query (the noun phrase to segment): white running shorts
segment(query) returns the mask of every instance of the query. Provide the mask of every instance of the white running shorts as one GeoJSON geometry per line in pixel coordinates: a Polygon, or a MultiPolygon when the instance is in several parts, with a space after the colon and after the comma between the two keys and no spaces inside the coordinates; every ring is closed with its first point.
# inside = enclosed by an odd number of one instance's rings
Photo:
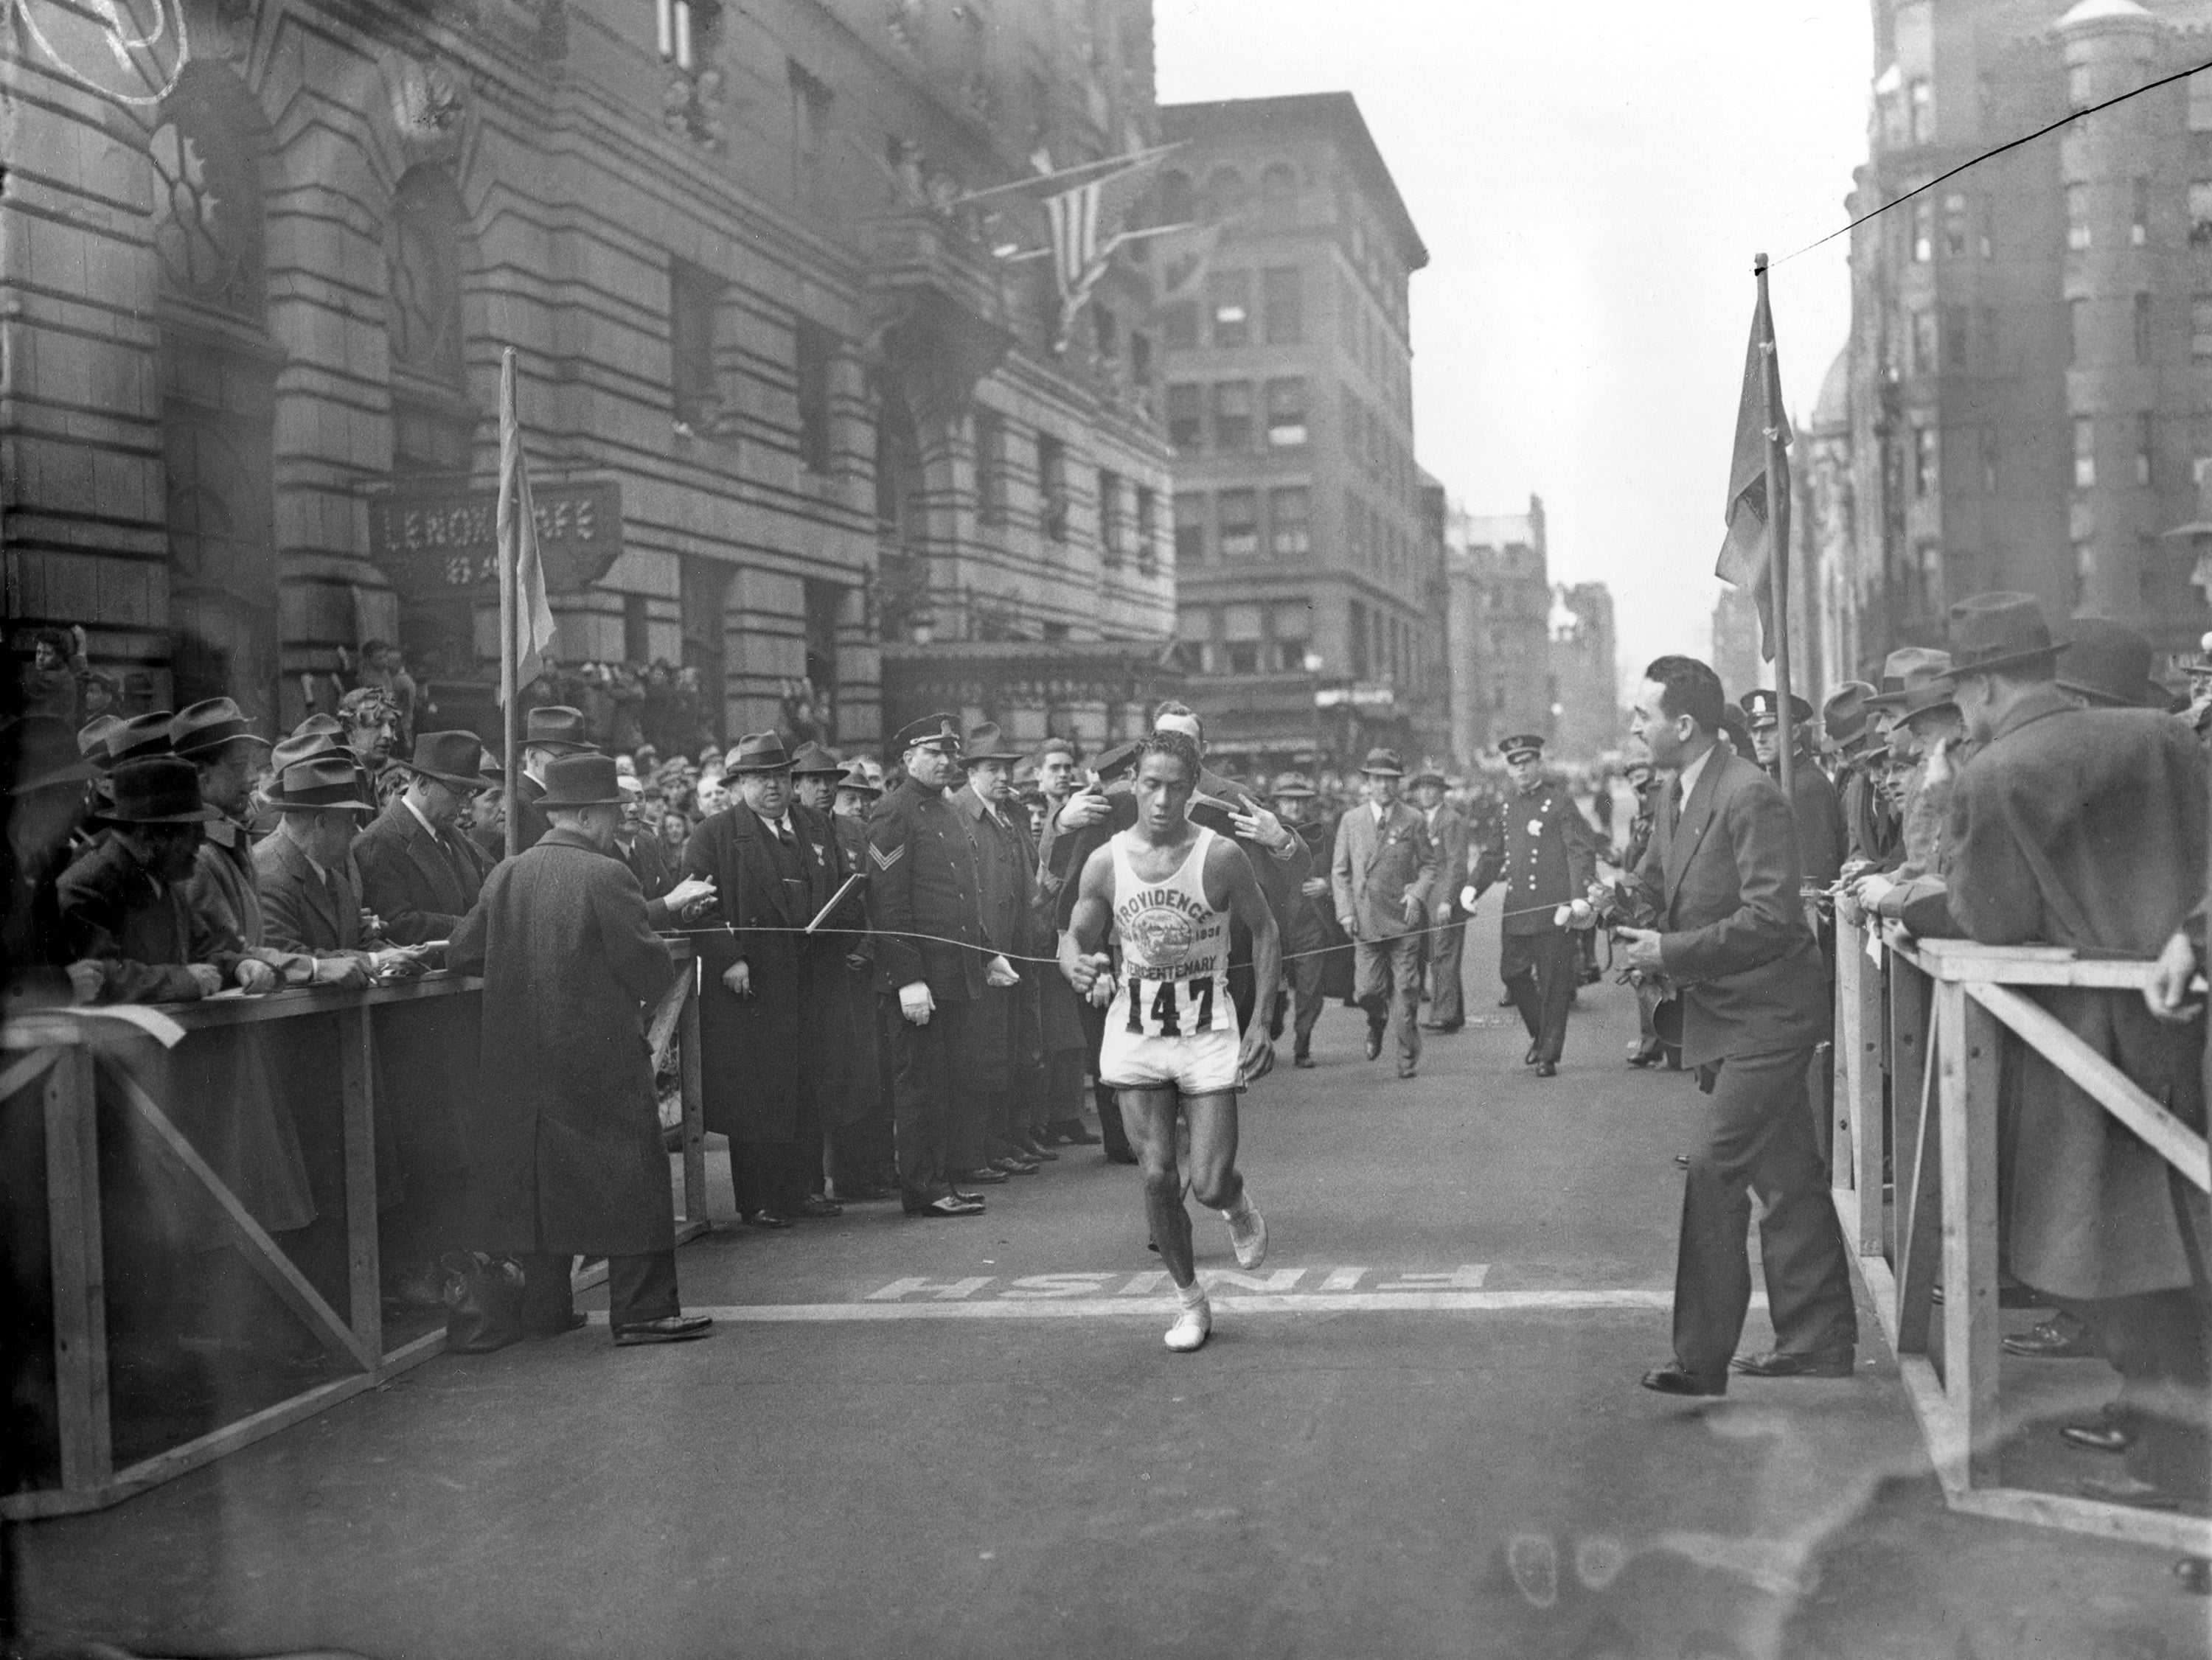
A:
{"type": "Polygon", "coordinates": [[[1123,1021],[1109,1019],[1101,1047],[1099,1080],[1109,1087],[1144,1089],[1175,1088],[1184,1097],[1240,1092],[1243,1087],[1240,1074],[1241,1038],[1233,1025],[1206,1032],[1171,1037],[1131,1033],[1123,1021]]]}

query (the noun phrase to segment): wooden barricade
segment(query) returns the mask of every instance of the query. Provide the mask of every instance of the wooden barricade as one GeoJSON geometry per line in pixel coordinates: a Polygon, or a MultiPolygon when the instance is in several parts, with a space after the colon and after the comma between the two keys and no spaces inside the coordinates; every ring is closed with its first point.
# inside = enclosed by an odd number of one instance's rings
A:
{"type": "MultiPolygon", "coordinates": [[[[436,973],[412,982],[362,991],[319,987],[129,1010],[59,1009],[25,1015],[0,1025],[0,1112],[42,1114],[46,1242],[50,1254],[57,1483],[0,1496],[0,1518],[21,1519],[99,1509],[197,1468],[368,1390],[443,1351],[443,1324],[388,1348],[383,1318],[378,1218],[376,1051],[378,1026],[395,1009],[429,1000],[480,997],[480,980],[436,973]],[[108,1235],[102,1215],[100,1087],[120,1102],[124,1133],[181,1189],[208,1202],[224,1239],[344,1372],[118,1467],[113,1381],[108,1349],[108,1235]],[[163,1051],[179,1044],[219,1043],[237,1027],[333,1016],[337,1034],[334,1065],[342,1143],[347,1313],[343,1315],[252,1215],[173,1121],[162,1099],[163,1051]]],[[[677,1038],[682,1048],[684,1210],[677,1238],[688,1240],[708,1229],[694,952],[688,941],[672,942],[684,971],[655,1013],[650,1029],[657,1060],[677,1038]]]]}
{"type": "Polygon", "coordinates": [[[2139,994],[2153,968],[2148,962],[2080,960],[2063,948],[1984,946],[1964,940],[1915,940],[1892,923],[1881,933],[1838,919],[1833,1189],[1844,1233],[1893,1349],[1950,1508],[1965,1512],[2212,1554],[2212,1522],[2001,1484],[1997,1452],[2012,1430],[2000,1402],[2001,1335],[1998,1317],[1998,1087],[2004,1047],[2023,1042],[2050,1062],[2200,1189],[2212,1192],[2212,1160],[2205,1137],[2192,1131],[2018,988],[2072,986],[2139,994]]]}

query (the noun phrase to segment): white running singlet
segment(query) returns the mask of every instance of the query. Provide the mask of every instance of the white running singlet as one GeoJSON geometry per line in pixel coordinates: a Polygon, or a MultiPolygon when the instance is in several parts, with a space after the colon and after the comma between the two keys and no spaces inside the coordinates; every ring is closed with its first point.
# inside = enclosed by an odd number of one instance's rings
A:
{"type": "Polygon", "coordinates": [[[1201,827],[1193,848],[1176,872],[1162,881],[1139,879],[1130,860],[1133,832],[1123,831],[1111,838],[1114,877],[1110,916],[1122,958],[1118,986],[1107,1014],[1100,1066],[1101,1082],[1117,1088],[1176,1088],[1187,1097],[1240,1089],[1240,1040],[1236,1010],[1229,993],[1230,912],[1209,905],[1203,875],[1215,833],[1201,827]]]}

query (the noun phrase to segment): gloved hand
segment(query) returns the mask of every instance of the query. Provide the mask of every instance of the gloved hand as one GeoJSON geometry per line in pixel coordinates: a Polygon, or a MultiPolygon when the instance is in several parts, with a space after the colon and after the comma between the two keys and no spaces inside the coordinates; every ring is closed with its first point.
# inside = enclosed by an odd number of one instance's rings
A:
{"type": "Polygon", "coordinates": [[[909,1022],[918,1026],[927,1025],[934,1011],[933,1000],[926,982],[915,982],[901,988],[898,992],[902,1014],[909,1022]]]}

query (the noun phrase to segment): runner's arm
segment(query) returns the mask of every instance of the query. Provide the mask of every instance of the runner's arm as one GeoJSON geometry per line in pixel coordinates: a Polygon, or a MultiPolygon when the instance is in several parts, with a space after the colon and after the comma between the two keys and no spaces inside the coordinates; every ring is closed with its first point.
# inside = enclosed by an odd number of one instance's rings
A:
{"type": "Polygon", "coordinates": [[[1218,839],[1210,851],[1206,875],[1209,904],[1212,902],[1218,883],[1228,886],[1228,907],[1249,932],[1252,941],[1255,982],[1254,1031],[1264,1033],[1267,1023],[1263,1012],[1271,1009],[1280,982],[1281,953],[1279,930],[1249,858],[1233,842],[1218,839]]]}
{"type": "Polygon", "coordinates": [[[1060,936],[1059,954],[1061,971],[1079,995],[1088,995],[1100,971],[1094,956],[1102,950],[1111,918],[1113,862],[1110,846],[1101,845],[1085,861],[1068,929],[1060,936]]]}

